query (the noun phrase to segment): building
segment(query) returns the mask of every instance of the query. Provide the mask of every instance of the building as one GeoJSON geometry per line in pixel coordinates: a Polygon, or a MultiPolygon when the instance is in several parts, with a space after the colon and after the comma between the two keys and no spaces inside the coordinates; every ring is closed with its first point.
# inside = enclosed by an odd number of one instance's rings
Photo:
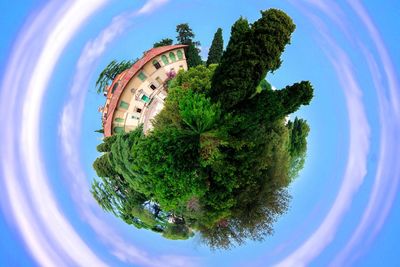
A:
{"type": "Polygon", "coordinates": [[[144,133],[152,128],[151,120],[162,110],[167,93],[164,85],[167,80],[174,76],[180,70],[187,70],[187,65],[184,51],[185,45],[172,45],[162,47],[154,48],[144,53],[143,57],[139,60],[130,68],[119,74],[107,89],[105,93],[107,97],[105,105],[102,109],[102,119],[104,134],[107,137],[115,133],[128,132],[133,130],[140,124],[144,124],[144,133]]]}

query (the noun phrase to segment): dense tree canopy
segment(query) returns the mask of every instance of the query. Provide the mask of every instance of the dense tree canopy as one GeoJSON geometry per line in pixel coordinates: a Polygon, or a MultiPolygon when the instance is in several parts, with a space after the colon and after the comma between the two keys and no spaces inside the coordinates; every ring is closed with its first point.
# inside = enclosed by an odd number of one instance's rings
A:
{"type": "Polygon", "coordinates": [[[262,12],[262,18],[250,25],[246,19],[242,18],[237,21],[233,26],[231,32],[231,38],[213,78],[211,96],[214,101],[223,101],[222,106],[223,110],[228,110],[232,108],[239,102],[253,94],[254,90],[265,77],[268,72],[274,71],[280,66],[281,62],[280,57],[285,47],[290,41],[290,37],[295,28],[295,26],[290,17],[280,10],[272,9],[262,12]]]}
{"type": "Polygon", "coordinates": [[[281,64],[280,57],[295,27],[290,18],[281,11],[272,9],[262,12],[262,18],[250,26],[246,19],[241,18],[233,25],[231,38],[219,65],[213,64],[207,67],[201,65],[179,73],[170,83],[164,108],[154,120],[154,130],[144,135],[142,126],[129,133],[115,135],[106,139],[97,148],[103,154],[92,164],[101,180],[93,182],[92,193],[103,209],[112,212],[129,224],[161,233],[165,238],[176,240],[189,238],[198,232],[203,243],[213,248],[227,249],[235,245],[244,243],[247,239],[260,240],[273,233],[273,225],[279,216],[287,211],[290,198],[286,188],[298,174],[304,163],[307,145],[306,138],[310,130],[306,122],[298,118],[287,122],[287,116],[295,111],[302,105],[308,105],[313,97],[312,85],[306,81],[296,83],[279,90],[273,90],[265,78],[267,73],[276,70],[281,64]]]}

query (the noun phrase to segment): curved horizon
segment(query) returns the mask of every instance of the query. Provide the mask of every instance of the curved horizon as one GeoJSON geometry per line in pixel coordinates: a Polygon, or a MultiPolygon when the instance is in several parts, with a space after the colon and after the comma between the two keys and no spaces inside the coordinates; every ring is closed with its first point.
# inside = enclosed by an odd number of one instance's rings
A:
{"type": "MultiPolygon", "coordinates": [[[[0,26],[7,38],[0,46],[1,86],[0,96],[1,121],[4,128],[0,135],[0,168],[2,189],[0,229],[7,241],[1,242],[0,263],[11,266],[302,266],[396,266],[400,264],[394,252],[400,214],[394,208],[398,203],[400,172],[396,157],[400,147],[397,137],[400,133],[399,60],[396,44],[399,39],[394,35],[397,4],[389,5],[356,1],[337,2],[306,1],[302,3],[293,0],[282,3],[262,3],[252,0],[245,4],[237,0],[226,3],[199,1],[148,0],[144,2],[121,1],[117,4],[107,0],[80,0],[66,3],[44,1],[16,7],[0,26]],[[297,27],[291,43],[284,52],[282,68],[267,77],[276,88],[300,80],[311,80],[315,90],[315,102],[296,114],[310,122],[309,148],[304,170],[290,188],[292,197],[290,210],[277,221],[274,235],[261,242],[252,242],[228,251],[211,252],[196,240],[170,241],[156,235],[130,227],[101,210],[90,194],[90,184],[95,175],[91,165],[98,155],[95,148],[102,136],[94,132],[101,124],[101,117],[96,108],[104,102],[103,96],[95,94],[95,81],[102,68],[113,59],[134,59],[161,38],[174,38],[176,23],[189,22],[202,46],[202,57],[206,57],[215,29],[222,27],[225,44],[229,37],[231,24],[242,15],[253,22],[259,15],[259,10],[273,7],[282,9],[292,17],[297,27]]],[[[6,6],[5,1],[0,1],[0,7],[6,6]]]]}

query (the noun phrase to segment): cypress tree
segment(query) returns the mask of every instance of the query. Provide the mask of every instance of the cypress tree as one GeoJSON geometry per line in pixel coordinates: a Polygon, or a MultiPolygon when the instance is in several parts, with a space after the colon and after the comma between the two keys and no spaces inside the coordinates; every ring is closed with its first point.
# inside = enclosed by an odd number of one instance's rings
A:
{"type": "Polygon", "coordinates": [[[313,97],[313,88],[310,82],[306,81],[302,81],[302,82],[287,86],[283,89],[275,91],[269,90],[265,90],[258,94],[253,98],[243,102],[236,106],[234,113],[240,119],[232,121],[233,126],[231,126],[234,132],[239,133],[243,136],[251,136],[252,132],[254,132],[262,125],[269,125],[275,121],[283,119],[286,116],[298,110],[301,105],[308,105],[313,97]]]}
{"type": "Polygon", "coordinates": [[[216,33],[215,33],[213,41],[209,51],[207,62],[207,66],[209,66],[211,64],[216,64],[220,63],[223,51],[223,44],[222,29],[220,28],[219,27],[216,33]]]}
{"type": "MultiPolygon", "coordinates": [[[[307,146],[306,138],[310,129],[305,121],[296,119],[286,124],[285,117],[303,105],[308,105],[313,97],[312,83],[305,81],[296,83],[279,90],[272,90],[265,78],[267,72],[276,70],[281,64],[280,57],[295,27],[290,18],[278,10],[262,11],[262,18],[251,25],[243,17],[233,25],[231,39],[219,65],[201,66],[180,73],[171,81],[164,109],[155,117],[153,130],[144,136],[143,125],[130,132],[104,139],[104,144],[98,146],[98,151],[106,153],[94,162],[94,167],[102,182],[93,181],[92,193],[102,208],[115,214],[129,224],[160,233],[167,239],[187,239],[197,232],[201,234],[201,240],[212,248],[229,248],[236,244],[242,244],[246,239],[259,240],[272,233],[272,227],[278,216],[287,210],[290,197],[286,188],[304,166],[307,146]]],[[[186,23],[177,26],[179,36],[178,41],[187,45],[188,66],[202,64],[194,59],[198,56],[197,43],[191,39],[195,36],[186,23]]]]}
{"type": "Polygon", "coordinates": [[[244,99],[249,98],[255,91],[261,80],[265,78],[267,72],[276,70],[280,66],[281,62],[280,57],[285,47],[290,41],[291,34],[295,30],[295,26],[290,17],[280,10],[271,9],[261,12],[262,17],[250,27],[246,19],[241,18],[234,24],[232,28],[230,41],[212,80],[212,88],[210,95],[215,102],[220,101],[223,109],[228,110],[244,99]]]}

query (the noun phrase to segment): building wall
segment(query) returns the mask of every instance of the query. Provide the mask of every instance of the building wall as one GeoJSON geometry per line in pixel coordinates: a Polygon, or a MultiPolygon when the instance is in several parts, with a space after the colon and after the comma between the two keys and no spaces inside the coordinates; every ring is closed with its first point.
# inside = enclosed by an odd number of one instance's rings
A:
{"type": "MultiPolygon", "coordinates": [[[[179,48],[165,53],[154,58],[144,65],[142,69],[138,71],[136,75],[129,81],[121,95],[120,100],[113,116],[113,133],[115,127],[123,127],[124,131],[126,132],[134,130],[139,124],[144,122],[143,115],[145,112],[148,104],[140,98],[143,94],[151,101],[152,98],[163,89],[162,86],[167,78],[167,72],[174,70],[177,74],[180,69],[187,70],[187,65],[185,55],[183,48],[179,48]],[[130,105],[127,109],[120,107],[121,100],[130,105]],[[157,60],[161,66],[158,70],[153,64],[153,60],[157,60]],[[141,71],[147,78],[143,81],[139,78],[141,71]],[[182,59],[179,59],[178,54],[178,50],[181,50],[182,59]],[[137,108],[142,109],[141,113],[137,113],[137,108]],[[152,85],[156,86],[154,90],[150,87],[152,85]],[[168,60],[168,65],[165,61],[165,56],[168,60]],[[173,60],[175,55],[175,62],[173,60]]],[[[166,95],[161,94],[162,98],[166,95]]]]}

